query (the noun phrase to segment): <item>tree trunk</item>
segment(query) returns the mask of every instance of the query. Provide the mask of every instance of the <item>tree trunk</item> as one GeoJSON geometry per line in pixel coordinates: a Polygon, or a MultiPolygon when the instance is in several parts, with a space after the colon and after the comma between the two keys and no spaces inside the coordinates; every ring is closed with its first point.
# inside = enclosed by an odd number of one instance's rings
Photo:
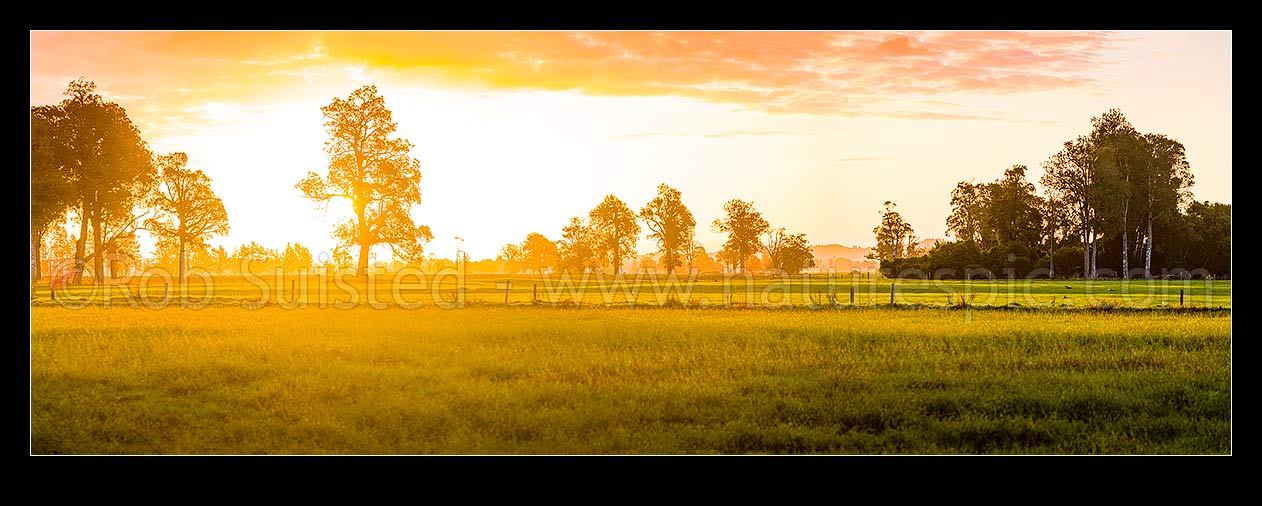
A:
{"type": "Polygon", "coordinates": [[[1083,278],[1090,278],[1092,275],[1092,244],[1090,228],[1083,226],[1083,278]]]}
{"type": "Polygon", "coordinates": [[[368,235],[368,227],[365,220],[365,209],[363,205],[357,205],[355,209],[358,222],[359,234],[359,245],[360,249],[357,267],[357,273],[358,277],[366,278],[368,274],[368,260],[370,245],[368,235]]]}
{"type": "Polygon", "coordinates": [[[81,209],[80,214],[81,227],[79,235],[76,242],[75,257],[75,271],[73,280],[74,284],[80,284],[82,281],[83,272],[86,266],[85,253],[89,219],[86,214],[85,209],[81,209]]]}
{"type": "Polygon", "coordinates": [[[1122,217],[1121,240],[1123,279],[1129,279],[1129,264],[1128,231],[1128,214],[1129,200],[1124,202],[1122,217]]]}
{"type": "Polygon", "coordinates": [[[93,284],[99,284],[102,279],[104,271],[103,241],[102,241],[100,217],[96,217],[93,221],[93,259],[94,257],[93,265],[94,269],[93,276],[93,284]]]}
{"type": "Polygon", "coordinates": [[[1055,233],[1053,231],[1049,244],[1049,278],[1054,278],[1055,274],[1054,265],[1055,237],[1055,233]]]}
{"type": "Polygon", "coordinates": [[[42,247],[42,238],[46,230],[40,230],[35,233],[33,237],[34,248],[33,252],[34,262],[34,281],[37,282],[42,278],[41,253],[42,247]]]}
{"type": "Polygon", "coordinates": [[[1098,250],[1097,246],[1098,238],[1094,237],[1093,233],[1091,248],[1091,254],[1090,277],[1091,279],[1095,279],[1097,276],[1097,264],[1098,250]]]}
{"type": "Polygon", "coordinates": [[[1151,261],[1153,245],[1152,216],[1152,212],[1150,207],[1147,225],[1145,252],[1145,261],[1144,274],[1146,279],[1151,279],[1151,261]]]}
{"type": "Polygon", "coordinates": [[[183,235],[179,236],[179,258],[177,270],[178,270],[178,279],[182,284],[185,280],[185,243],[183,235]]]}

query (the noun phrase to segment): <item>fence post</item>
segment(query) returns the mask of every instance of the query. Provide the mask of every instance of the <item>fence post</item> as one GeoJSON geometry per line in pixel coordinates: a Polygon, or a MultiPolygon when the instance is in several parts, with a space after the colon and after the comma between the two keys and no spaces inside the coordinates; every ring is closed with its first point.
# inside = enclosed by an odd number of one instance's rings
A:
{"type": "Polygon", "coordinates": [[[1184,303],[1184,289],[1180,288],[1180,307],[1183,307],[1184,303]]]}
{"type": "Polygon", "coordinates": [[[506,306],[509,302],[509,290],[511,287],[511,280],[507,281],[506,280],[505,287],[504,303],[506,306]]]}
{"type": "Polygon", "coordinates": [[[895,287],[894,283],[891,283],[890,294],[890,306],[893,307],[894,303],[894,299],[895,287]]]}
{"type": "Polygon", "coordinates": [[[538,300],[537,293],[537,283],[535,283],[533,287],[532,296],[532,303],[533,303],[538,300]]]}

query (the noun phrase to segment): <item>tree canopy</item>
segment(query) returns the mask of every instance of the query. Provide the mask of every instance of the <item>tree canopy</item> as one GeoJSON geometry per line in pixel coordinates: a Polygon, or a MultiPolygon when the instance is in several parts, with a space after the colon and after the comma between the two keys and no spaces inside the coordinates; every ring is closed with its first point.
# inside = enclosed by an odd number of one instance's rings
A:
{"type": "Polygon", "coordinates": [[[341,246],[359,248],[358,271],[362,276],[367,274],[370,247],[379,244],[388,244],[398,257],[421,259],[424,243],[434,238],[428,226],[416,225],[411,216],[412,207],[421,203],[420,182],[420,161],[411,156],[412,143],[405,139],[391,137],[398,127],[375,86],[363,86],[344,99],[337,97],[321,109],[329,139],[324,146],[330,160],[325,176],[311,172],[295,186],[308,198],[320,202],[335,198],[349,199],[355,215],[335,227],[333,234],[341,246]]]}

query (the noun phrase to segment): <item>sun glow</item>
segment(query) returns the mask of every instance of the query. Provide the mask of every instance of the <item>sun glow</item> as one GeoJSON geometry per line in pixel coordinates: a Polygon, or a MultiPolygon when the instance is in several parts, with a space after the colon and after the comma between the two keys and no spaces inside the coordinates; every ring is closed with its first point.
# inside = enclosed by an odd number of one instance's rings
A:
{"type": "MultiPolygon", "coordinates": [[[[473,258],[494,257],[500,246],[536,231],[555,239],[570,216],[582,216],[610,192],[638,210],[662,181],[677,187],[701,226],[710,223],[728,198],[750,199],[775,223],[807,233],[812,242],[868,245],[881,201],[895,200],[922,237],[943,237],[950,189],[959,179],[990,179],[1011,164],[1028,164],[1036,181],[1040,164],[1066,140],[1088,128],[1087,119],[1111,107],[1121,107],[1140,129],[1164,132],[1184,143],[1197,178],[1196,197],[1230,203],[1230,33],[831,33],[625,33],[481,32],[361,33],[32,32],[31,105],[55,103],[73,75],[96,81],[105,97],[124,106],[156,153],[187,152],[192,166],[209,174],[230,215],[232,232],[211,242],[231,248],[253,240],[273,248],[295,239],[319,253],[332,249],[331,225],[350,215],[348,203],[334,201],[325,208],[302,198],[293,185],[309,171],[323,172],[327,164],[320,107],[364,84],[376,84],[422,167],[422,202],[413,217],[435,231],[428,251],[450,257],[458,234],[473,258]],[[1154,68],[1170,68],[1172,61],[1182,70],[1154,77],[1154,68]]],[[[722,237],[699,225],[698,237],[709,250],[718,249],[722,237]]]]}

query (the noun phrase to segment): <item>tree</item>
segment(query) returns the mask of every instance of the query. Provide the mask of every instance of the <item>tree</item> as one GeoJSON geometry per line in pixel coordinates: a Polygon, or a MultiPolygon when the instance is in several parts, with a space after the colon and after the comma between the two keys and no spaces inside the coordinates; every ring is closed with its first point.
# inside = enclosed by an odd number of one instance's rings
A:
{"type": "Polygon", "coordinates": [[[1005,171],[1001,179],[987,185],[986,195],[986,227],[993,238],[993,246],[1004,247],[1013,244],[1032,245],[1037,242],[1041,220],[1039,214],[1039,198],[1036,194],[1034,186],[1025,179],[1026,166],[1015,165],[1005,171]]]}
{"type": "Polygon", "coordinates": [[[56,276],[62,276],[68,271],[64,269],[73,268],[74,250],[77,239],[69,234],[64,227],[52,227],[46,232],[44,243],[47,253],[41,255],[41,260],[45,265],[41,267],[41,271],[56,276]]]}
{"type": "Polygon", "coordinates": [[[809,268],[815,265],[810,245],[805,238],[805,234],[789,234],[781,227],[767,232],[765,241],[762,245],[763,252],[766,257],[766,262],[773,269],[781,270],[789,274],[796,274],[805,268],[809,268]]]}
{"type": "Polygon", "coordinates": [[[56,124],[60,117],[60,109],[52,106],[31,107],[30,201],[31,239],[34,268],[33,280],[37,281],[43,276],[41,256],[45,234],[51,229],[63,223],[73,197],[71,185],[58,159],[58,142],[56,124]]]}
{"type": "Polygon", "coordinates": [[[637,270],[641,270],[656,271],[660,265],[656,258],[651,255],[644,255],[639,258],[637,265],[637,270]]]}
{"type": "Polygon", "coordinates": [[[723,205],[726,216],[722,219],[715,219],[712,225],[712,230],[716,232],[728,232],[728,238],[724,245],[724,249],[733,252],[735,257],[738,261],[737,267],[740,272],[744,272],[746,267],[743,260],[759,248],[759,237],[769,230],[769,224],[753,206],[753,203],[735,199],[731,199],[723,205]]]}
{"type": "Polygon", "coordinates": [[[1039,228],[1041,250],[1046,253],[1048,262],[1049,276],[1054,277],[1056,273],[1055,261],[1056,251],[1062,241],[1072,236],[1073,224],[1072,213],[1068,206],[1055,198],[1037,198],[1038,212],[1040,217],[1039,228]]]}
{"type": "Polygon", "coordinates": [[[497,261],[504,262],[504,271],[509,274],[516,274],[524,271],[525,257],[524,251],[521,245],[511,243],[504,246],[497,257],[497,261]]]}
{"type": "Polygon", "coordinates": [[[251,241],[250,243],[240,246],[236,251],[233,256],[239,266],[238,273],[254,272],[265,273],[273,270],[279,266],[279,260],[277,252],[251,241]]]}
{"type": "Polygon", "coordinates": [[[599,256],[596,252],[593,234],[580,217],[572,217],[569,225],[563,228],[562,238],[557,242],[558,257],[558,269],[577,273],[581,273],[590,268],[595,269],[599,264],[599,256]]]}
{"type": "Polygon", "coordinates": [[[158,191],[153,204],[161,213],[148,221],[148,228],[160,237],[169,237],[178,242],[177,279],[184,281],[186,277],[186,246],[192,246],[200,250],[208,247],[205,241],[212,236],[225,234],[229,232],[228,217],[222,201],[210,187],[211,179],[200,170],[187,169],[188,156],[183,152],[158,157],[158,191]]]}
{"type": "Polygon", "coordinates": [[[1039,180],[1053,199],[1073,208],[1083,248],[1083,276],[1090,278],[1095,278],[1094,258],[1096,234],[1095,229],[1099,220],[1097,205],[1099,187],[1096,183],[1096,173],[1092,159],[1093,147],[1092,139],[1081,136],[1073,141],[1064,142],[1062,149],[1042,164],[1046,174],[1039,180]]]}
{"type": "Polygon", "coordinates": [[[351,203],[355,216],[336,226],[333,235],[342,246],[359,246],[358,272],[362,277],[368,273],[369,248],[377,244],[388,244],[395,254],[408,258],[421,258],[424,243],[433,238],[429,226],[416,226],[410,214],[412,206],[420,204],[420,162],[410,155],[412,144],[405,139],[389,137],[398,128],[375,86],[364,86],[354,92],[346,99],[335,97],[331,103],[321,109],[326,121],[324,125],[330,138],[324,147],[331,160],[325,177],[311,171],[296,186],[307,198],[324,203],[335,197],[347,198],[351,203]]]}
{"type": "Polygon", "coordinates": [[[1130,251],[1128,247],[1130,233],[1130,211],[1135,193],[1135,184],[1143,180],[1146,152],[1142,137],[1117,109],[1111,109],[1099,117],[1092,118],[1093,129],[1090,135],[1094,149],[1092,162],[1099,177],[1094,181],[1102,198],[1097,201],[1100,213],[1104,218],[1103,223],[1108,227],[1107,232],[1117,235],[1121,243],[1121,270],[1124,279],[1129,279],[1130,251]]]}
{"type": "Polygon", "coordinates": [[[1145,222],[1146,228],[1143,235],[1144,255],[1144,277],[1151,278],[1154,221],[1166,218],[1172,214],[1177,214],[1180,207],[1191,199],[1189,188],[1194,182],[1186,156],[1184,146],[1179,142],[1159,134],[1147,134],[1143,137],[1146,158],[1144,176],[1137,193],[1141,198],[1141,205],[1146,214],[1145,222]]]}
{"type": "Polygon", "coordinates": [[[982,226],[987,210],[986,204],[988,200],[986,185],[976,184],[969,182],[959,182],[951,193],[951,200],[952,212],[946,220],[947,232],[952,234],[958,239],[964,241],[971,240],[976,242],[979,246],[984,248],[985,237],[982,226]]]}
{"type": "Polygon", "coordinates": [[[1231,204],[1192,201],[1187,210],[1188,232],[1188,251],[1184,256],[1185,268],[1194,269],[1201,268],[1216,274],[1231,276],[1231,204]]]}
{"type": "Polygon", "coordinates": [[[281,260],[283,271],[287,273],[295,273],[310,270],[313,266],[313,259],[309,249],[303,246],[299,243],[289,244],[287,243],[283,254],[281,260]]]}
{"type": "Polygon", "coordinates": [[[649,237],[657,242],[662,256],[661,262],[670,274],[681,262],[681,258],[690,240],[695,233],[695,220],[692,214],[682,202],[680,191],[660,183],[657,196],[645,205],[640,212],[640,218],[644,220],[650,232],[649,237]]]}
{"type": "Polygon", "coordinates": [[[723,266],[708,254],[703,246],[697,245],[690,256],[690,269],[695,268],[698,273],[717,273],[723,271],[723,266]]]}
{"type": "Polygon", "coordinates": [[[621,273],[624,259],[636,256],[636,245],[641,229],[635,213],[622,201],[613,195],[607,195],[602,202],[589,212],[589,221],[594,237],[596,253],[608,261],[616,273],[621,273]]]}
{"type": "Polygon", "coordinates": [[[530,233],[522,244],[521,249],[523,253],[523,266],[528,271],[543,271],[558,264],[559,256],[556,244],[539,233],[530,233]]]}
{"type": "Polygon", "coordinates": [[[218,274],[224,274],[230,266],[231,260],[230,256],[224,247],[221,245],[211,250],[211,264],[214,268],[214,272],[218,274]]]}
{"type": "Polygon", "coordinates": [[[56,117],[54,139],[55,163],[62,168],[71,186],[71,201],[79,218],[80,228],[75,255],[75,283],[80,282],[88,258],[86,248],[88,229],[92,228],[93,242],[94,274],[99,280],[104,271],[105,243],[111,238],[105,229],[113,225],[116,237],[135,231],[137,221],[136,210],[147,198],[153,187],[154,173],[152,154],[122,107],[116,103],[106,102],[95,90],[95,83],[80,79],[70,83],[65,93],[67,97],[50,116],[56,117]]]}
{"type": "Polygon", "coordinates": [[[899,213],[895,209],[897,204],[886,200],[881,216],[881,224],[874,229],[877,244],[875,253],[867,256],[879,260],[886,260],[904,257],[904,253],[913,251],[915,240],[914,231],[910,225],[904,221],[899,213]]]}

